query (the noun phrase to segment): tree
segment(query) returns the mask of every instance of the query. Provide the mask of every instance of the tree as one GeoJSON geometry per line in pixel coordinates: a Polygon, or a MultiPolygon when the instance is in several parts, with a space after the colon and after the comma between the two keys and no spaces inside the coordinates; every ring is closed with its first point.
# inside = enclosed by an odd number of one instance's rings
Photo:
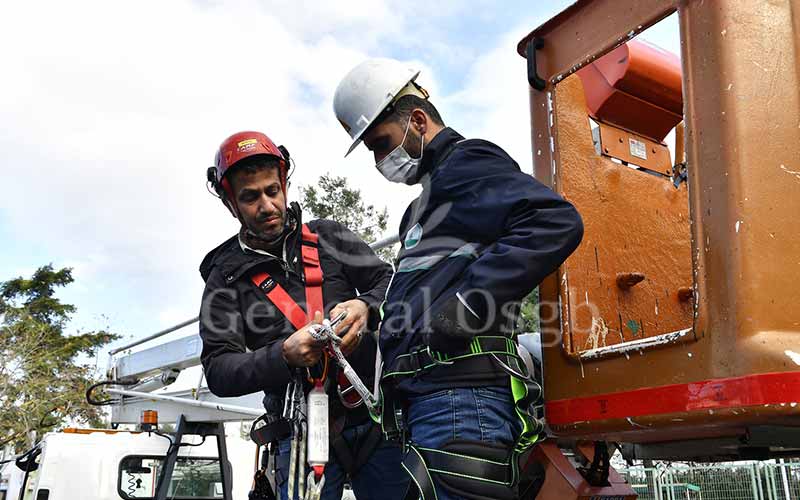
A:
{"type": "MultiPolygon", "coordinates": [[[[368,243],[373,243],[386,233],[388,221],[388,213],[386,207],[381,212],[372,205],[366,205],[362,198],[360,190],[349,187],[346,178],[333,176],[326,174],[319,178],[318,186],[301,186],[301,205],[312,213],[314,217],[333,220],[343,225],[357,234],[368,243]]],[[[383,260],[390,260],[394,257],[391,247],[376,252],[383,260]]]]}
{"type": "Polygon", "coordinates": [[[539,305],[539,289],[537,287],[521,301],[520,312],[517,324],[518,324],[518,332],[523,333],[540,332],[538,305],[539,305]]]}
{"type": "Polygon", "coordinates": [[[64,332],[71,315],[77,310],[73,305],[61,303],[54,295],[56,289],[74,282],[70,268],[54,270],[51,264],[39,268],[29,280],[21,277],[0,283],[0,448],[10,443],[19,449],[27,446],[26,440],[29,431],[36,431],[38,435],[57,428],[70,421],[96,426],[101,423],[102,411],[85,403],[84,393],[89,384],[95,382],[94,369],[89,365],[80,362],[80,358],[92,359],[100,348],[119,336],[104,331],[98,331],[68,335],[64,332]]]}

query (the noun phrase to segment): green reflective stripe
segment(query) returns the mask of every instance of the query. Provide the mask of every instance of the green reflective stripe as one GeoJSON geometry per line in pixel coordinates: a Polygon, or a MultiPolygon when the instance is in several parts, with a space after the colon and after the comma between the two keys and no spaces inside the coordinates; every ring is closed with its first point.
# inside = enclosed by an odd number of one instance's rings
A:
{"type": "Polygon", "coordinates": [[[378,399],[377,412],[375,413],[370,409],[368,413],[373,422],[381,426],[381,430],[385,436],[386,433],[383,424],[383,410],[385,401],[382,388],[379,384],[378,393],[378,399]]]}
{"type": "Polygon", "coordinates": [[[414,257],[406,257],[401,260],[397,268],[397,273],[410,272],[429,269],[445,259],[461,257],[467,257],[474,259],[478,257],[478,249],[481,247],[475,243],[467,243],[448,254],[437,254],[414,257]]]}
{"type": "Polygon", "coordinates": [[[422,488],[421,486],[412,472],[407,468],[405,464],[401,462],[401,467],[406,471],[408,475],[415,484],[417,488],[417,491],[420,492],[420,499],[422,500],[426,500],[422,494],[422,488]]]}
{"type": "MultiPolygon", "coordinates": [[[[492,354],[499,355],[508,355],[509,353],[505,351],[483,351],[477,353],[464,355],[446,359],[448,362],[461,360],[479,356],[492,354]]],[[[433,362],[422,367],[418,370],[410,370],[406,371],[390,372],[383,375],[383,378],[387,378],[402,375],[412,375],[421,371],[437,366],[437,363],[433,362]]]]}
{"type": "Polygon", "coordinates": [[[401,260],[396,272],[401,273],[410,272],[429,269],[445,258],[445,255],[426,255],[428,256],[414,257],[407,257],[401,260]]]}
{"type": "Polygon", "coordinates": [[[448,256],[451,258],[463,256],[467,256],[471,258],[477,258],[479,255],[478,251],[480,247],[480,245],[476,243],[468,243],[463,245],[448,256]]]}
{"type": "Polygon", "coordinates": [[[430,468],[429,471],[434,473],[445,474],[460,477],[473,480],[506,486],[510,486],[512,483],[501,481],[492,480],[480,477],[448,471],[438,469],[430,468]]]}
{"type": "Polygon", "coordinates": [[[431,448],[420,447],[417,449],[429,452],[442,454],[472,460],[489,463],[502,466],[507,466],[509,462],[500,462],[473,456],[450,452],[431,448]]]}
{"type": "Polygon", "coordinates": [[[479,340],[475,337],[470,343],[470,348],[472,353],[474,354],[480,352],[481,352],[481,348],[479,340]]]}
{"type": "MultiPolygon", "coordinates": [[[[430,474],[430,469],[428,468],[423,456],[414,446],[410,446],[410,450],[417,454],[424,468],[430,482],[430,484],[434,485],[433,492],[434,490],[434,499],[438,500],[438,494],[436,491],[435,484],[430,474]]],[[[414,480],[417,485],[420,496],[423,500],[425,500],[422,495],[422,491],[423,491],[418,482],[414,478],[414,480]]],[[[412,478],[414,477],[412,473],[406,469],[409,473],[412,478]]]]}
{"type": "Polygon", "coordinates": [[[519,403],[528,397],[528,388],[524,381],[514,377],[510,377],[510,382],[515,404],[515,411],[523,426],[522,431],[515,444],[515,449],[518,453],[522,453],[539,440],[539,435],[542,430],[542,426],[525,408],[521,408],[519,403]]]}
{"type": "MultiPolygon", "coordinates": [[[[481,355],[487,355],[491,354],[500,355],[509,355],[518,358],[514,344],[514,341],[505,336],[495,335],[489,335],[485,336],[478,336],[473,339],[470,344],[470,353],[458,356],[451,357],[446,354],[431,350],[429,352],[430,356],[438,361],[444,362],[448,363],[481,355]],[[500,351],[495,350],[489,351],[484,351],[481,346],[481,339],[500,339],[506,342],[506,350],[500,351]]],[[[419,368],[419,370],[411,370],[384,373],[383,378],[405,375],[412,375],[420,371],[424,371],[437,365],[433,362],[419,368]]],[[[397,356],[397,359],[415,356],[415,353],[405,353],[397,356]]]]}
{"type": "Polygon", "coordinates": [[[519,454],[515,449],[515,453],[512,456],[511,465],[512,469],[512,473],[511,484],[517,484],[519,477],[519,454]]]}

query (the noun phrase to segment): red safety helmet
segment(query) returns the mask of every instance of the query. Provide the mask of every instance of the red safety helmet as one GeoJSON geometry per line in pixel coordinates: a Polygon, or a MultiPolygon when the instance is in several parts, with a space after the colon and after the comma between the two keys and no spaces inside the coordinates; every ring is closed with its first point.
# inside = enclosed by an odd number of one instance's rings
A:
{"type": "Polygon", "coordinates": [[[244,131],[232,135],[223,141],[218,150],[215,157],[215,166],[207,168],[207,179],[213,189],[233,215],[238,218],[238,209],[235,202],[235,197],[227,175],[242,159],[262,155],[274,157],[279,160],[279,176],[282,189],[285,195],[290,158],[288,150],[282,146],[276,146],[272,140],[263,133],[251,131],[244,131]]]}

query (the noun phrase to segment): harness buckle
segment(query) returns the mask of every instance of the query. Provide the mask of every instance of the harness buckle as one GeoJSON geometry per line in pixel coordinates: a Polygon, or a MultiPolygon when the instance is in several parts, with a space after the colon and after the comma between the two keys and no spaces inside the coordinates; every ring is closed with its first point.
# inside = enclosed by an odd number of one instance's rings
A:
{"type": "Polygon", "coordinates": [[[431,350],[430,346],[426,346],[426,349],[422,352],[426,352],[430,357],[432,361],[435,365],[446,366],[452,365],[456,362],[449,360],[441,360],[437,358],[438,352],[431,350]]]}
{"type": "Polygon", "coordinates": [[[413,377],[417,377],[421,372],[423,368],[420,358],[420,353],[427,353],[426,348],[418,347],[410,352],[410,362],[411,368],[413,372],[413,377]]]}
{"type": "Polygon", "coordinates": [[[404,412],[402,406],[395,406],[393,414],[395,421],[397,432],[397,438],[399,441],[402,449],[404,450],[407,442],[406,438],[407,434],[406,424],[404,412]]]}

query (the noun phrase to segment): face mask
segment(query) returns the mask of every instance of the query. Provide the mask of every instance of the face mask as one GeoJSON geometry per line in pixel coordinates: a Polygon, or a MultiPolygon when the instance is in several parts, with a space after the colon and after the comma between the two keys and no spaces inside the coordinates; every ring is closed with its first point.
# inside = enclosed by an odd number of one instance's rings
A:
{"type": "Polygon", "coordinates": [[[418,181],[417,173],[421,162],[424,145],[424,136],[422,136],[419,158],[412,158],[404,148],[403,145],[409,133],[411,119],[410,117],[405,130],[403,139],[400,144],[377,164],[376,167],[387,180],[394,182],[412,185],[418,181]]]}

